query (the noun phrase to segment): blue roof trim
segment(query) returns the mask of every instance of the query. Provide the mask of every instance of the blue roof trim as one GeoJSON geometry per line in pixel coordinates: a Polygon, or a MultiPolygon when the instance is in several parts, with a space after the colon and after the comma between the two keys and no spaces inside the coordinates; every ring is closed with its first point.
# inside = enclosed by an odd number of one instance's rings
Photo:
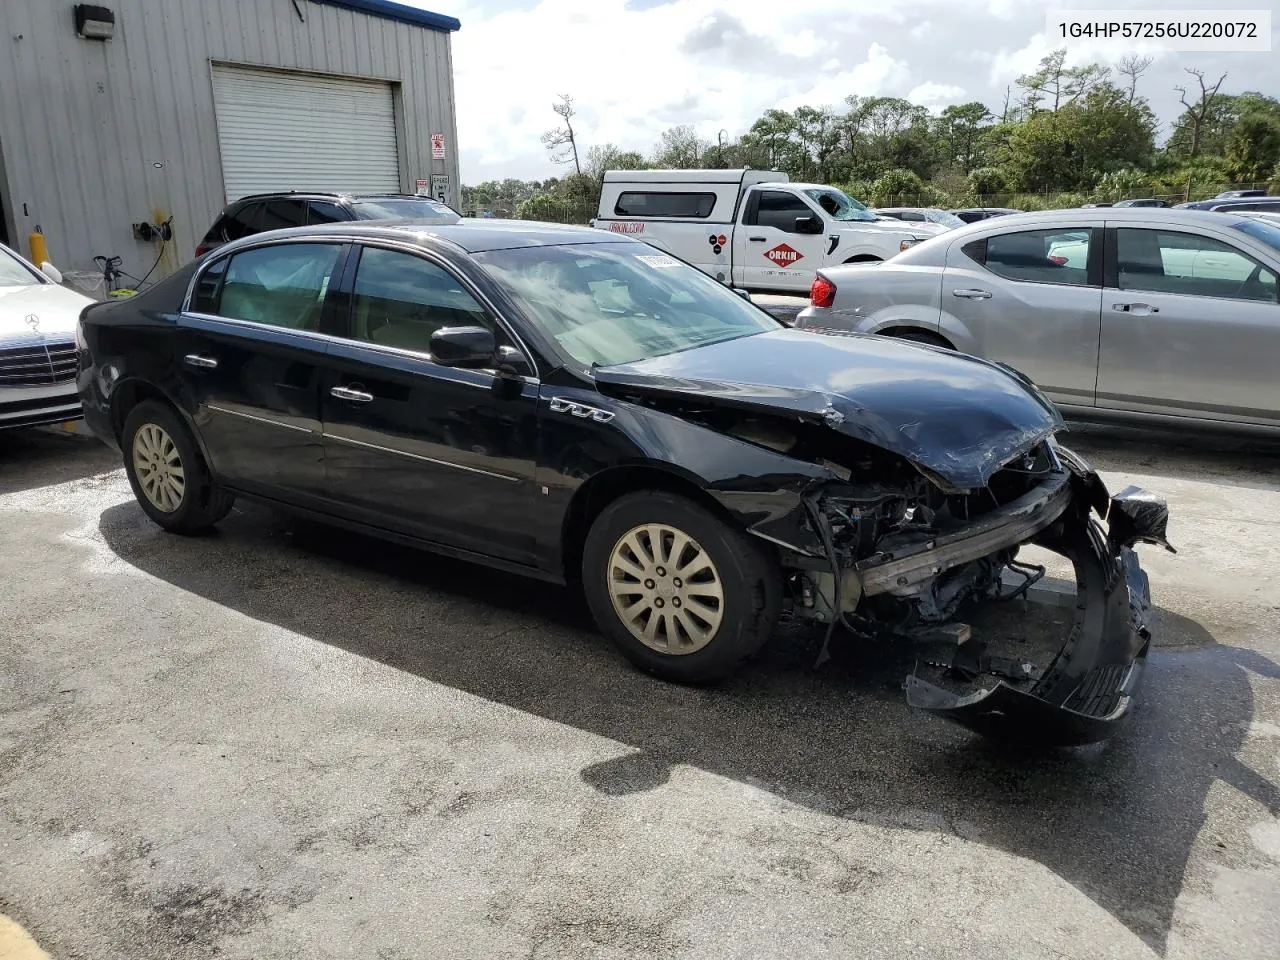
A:
{"type": "Polygon", "coordinates": [[[387,0],[313,0],[313,2],[348,8],[369,14],[414,25],[444,31],[455,32],[461,29],[460,21],[456,18],[387,0]]]}

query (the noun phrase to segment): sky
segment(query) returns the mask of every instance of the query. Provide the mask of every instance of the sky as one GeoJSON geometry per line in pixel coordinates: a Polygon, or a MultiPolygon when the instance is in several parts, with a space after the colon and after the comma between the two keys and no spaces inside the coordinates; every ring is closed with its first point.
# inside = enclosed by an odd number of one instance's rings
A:
{"type": "MultiPolygon", "coordinates": [[[[901,96],[934,108],[977,99],[999,113],[1007,87],[1057,45],[1046,33],[1045,12],[1051,8],[1107,8],[1111,20],[1121,4],[1079,0],[1068,4],[1028,0],[510,0],[400,0],[461,19],[462,29],[452,37],[462,182],[505,178],[542,179],[565,172],[550,160],[538,137],[559,121],[550,108],[560,93],[572,94],[578,114],[574,124],[582,148],[609,142],[648,154],[663,128],[691,123],[708,142],[740,135],[767,109],[842,105],[845,96],[901,96]]],[[[1067,63],[1116,62],[1126,52],[1151,52],[1156,60],[1138,84],[1161,121],[1162,136],[1181,111],[1174,86],[1195,82],[1182,68],[1200,68],[1213,79],[1227,72],[1223,93],[1256,90],[1280,97],[1280,0],[1237,0],[1224,6],[1272,11],[1273,53],[1166,52],[1071,41],[1067,63]]],[[[1123,8],[1162,11],[1213,7],[1207,0],[1122,0],[1123,8]]]]}

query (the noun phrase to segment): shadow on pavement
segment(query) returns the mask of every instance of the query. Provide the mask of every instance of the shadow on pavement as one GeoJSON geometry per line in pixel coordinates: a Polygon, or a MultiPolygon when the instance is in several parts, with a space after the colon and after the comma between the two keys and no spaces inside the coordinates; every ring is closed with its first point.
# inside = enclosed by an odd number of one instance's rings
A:
{"type": "Polygon", "coordinates": [[[43,429],[0,430],[0,495],[49,486],[93,476],[121,466],[120,455],[93,437],[43,429]]]}
{"type": "MultiPolygon", "coordinates": [[[[758,786],[829,815],[893,827],[937,830],[1038,862],[1087,895],[1162,953],[1191,850],[1205,821],[1206,794],[1218,779],[1230,783],[1280,817],[1280,790],[1236,759],[1253,713],[1252,674],[1280,679],[1280,668],[1256,653],[1218,644],[1198,623],[1160,610],[1157,635],[1174,641],[1152,657],[1136,715],[1118,738],[1106,745],[1072,751],[1011,750],[906,708],[900,684],[913,663],[909,650],[844,642],[827,667],[812,669],[822,636],[812,628],[786,624],[758,661],[720,688],[698,689],[665,684],[631,669],[592,628],[582,602],[564,590],[248,507],[239,509],[210,537],[186,540],[155,532],[133,502],[107,509],[99,523],[106,542],[121,559],[160,579],[251,617],[480,697],[626,744],[631,753],[581,770],[583,780],[605,795],[625,795],[658,787],[680,763],[758,786]]],[[[1242,828],[1222,839],[1248,848],[1242,828]]]]}

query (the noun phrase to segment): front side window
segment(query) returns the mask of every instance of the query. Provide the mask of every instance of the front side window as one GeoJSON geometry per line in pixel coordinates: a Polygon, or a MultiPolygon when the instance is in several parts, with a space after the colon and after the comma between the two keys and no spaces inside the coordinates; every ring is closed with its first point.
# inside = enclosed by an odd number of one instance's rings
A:
{"type": "Polygon", "coordinates": [[[1181,232],[1123,228],[1117,230],[1117,285],[1119,289],[1243,300],[1276,302],[1277,298],[1277,275],[1232,246],[1212,238],[1181,232]]]}
{"type": "Polygon", "coordinates": [[[627,242],[514,248],[475,254],[476,261],[521,304],[526,314],[565,355],[583,366],[624,364],[779,329],[780,323],[704,273],[645,245],[627,242]]]}
{"type": "Polygon", "coordinates": [[[614,214],[620,216],[666,218],[695,218],[704,219],[710,216],[715,206],[716,194],[703,192],[626,191],[621,193],[615,205],[614,214]]]}
{"type": "Polygon", "coordinates": [[[236,210],[225,215],[222,222],[223,242],[232,241],[261,232],[263,228],[262,223],[265,203],[253,202],[245,205],[236,210]]]}
{"type": "Polygon", "coordinates": [[[798,197],[793,194],[780,191],[765,190],[760,192],[754,224],[764,227],[771,227],[787,233],[796,233],[795,220],[800,217],[816,217],[814,211],[798,197]]]}
{"type": "Polygon", "coordinates": [[[984,264],[989,271],[1008,279],[1017,281],[1088,286],[1088,272],[1087,268],[1093,231],[1077,228],[1066,229],[1021,231],[997,235],[987,238],[984,264]]]}
{"type": "Polygon", "coordinates": [[[306,214],[303,202],[291,199],[279,199],[268,201],[265,205],[262,226],[263,231],[304,226],[306,214]]]}
{"type": "Polygon", "coordinates": [[[314,200],[308,202],[308,224],[315,225],[346,221],[351,218],[344,209],[336,203],[326,201],[314,200]]]}
{"type": "Polygon", "coordinates": [[[484,309],[456,278],[435,263],[407,253],[368,246],[361,254],[353,291],[353,338],[361,341],[429,354],[431,335],[441,327],[480,326],[497,331],[484,309]]]}
{"type": "Polygon", "coordinates": [[[875,221],[878,217],[863,205],[838,189],[827,187],[805,189],[804,192],[822,209],[835,220],[843,222],[866,221],[875,221]]]}
{"type": "MultiPolygon", "coordinates": [[[[207,311],[223,317],[256,322],[283,328],[314,331],[319,330],[324,299],[341,251],[340,244],[290,243],[256,248],[234,254],[227,263],[214,309],[207,311]]],[[[197,297],[206,296],[202,283],[197,283],[197,297]]]]}

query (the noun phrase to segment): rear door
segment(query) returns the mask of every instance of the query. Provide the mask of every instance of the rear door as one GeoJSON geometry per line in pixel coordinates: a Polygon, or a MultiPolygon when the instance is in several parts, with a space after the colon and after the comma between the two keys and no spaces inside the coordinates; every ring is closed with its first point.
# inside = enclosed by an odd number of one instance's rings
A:
{"type": "Polygon", "coordinates": [[[1116,226],[1110,232],[1114,254],[1109,260],[1103,300],[1098,391],[1098,406],[1176,416],[1280,425],[1280,401],[1275,382],[1280,353],[1280,288],[1276,270],[1239,247],[1218,238],[1182,230],[1116,226]]]}
{"type": "Polygon", "coordinates": [[[344,261],[347,246],[332,242],[265,244],[213,261],[198,276],[188,311],[182,315],[175,364],[185,407],[194,411],[196,425],[215,474],[231,486],[270,497],[291,500],[323,496],[324,484],[319,414],[319,373],[329,341],[324,333],[330,283],[344,261]]]}
{"type": "Polygon", "coordinates": [[[795,226],[796,218],[811,217],[824,224],[825,216],[794,192],[765,188],[750,190],[743,203],[739,223],[734,232],[734,263],[742,267],[741,282],[748,287],[803,292],[808,292],[828,246],[827,229],[815,234],[800,233],[795,226]]]}
{"type": "Polygon", "coordinates": [[[1006,231],[964,244],[953,244],[948,252],[942,287],[943,311],[964,327],[978,344],[980,355],[1011,365],[1032,379],[1055,403],[1085,407],[1093,405],[1097,376],[1101,299],[1101,228],[1084,222],[1043,229],[1006,231]]]}
{"type": "Polygon", "coordinates": [[[332,344],[321,392],[328,494],[337,509],[353,520],[525,564],[535,561],[535,544],[528,512],[536,507],[533,491],[538,385],[533,377],[514,377],[491,370],[450,368],[433,362],[430,351],[431,333],[443,326],[483,326],[493,330],[500,345],[515,346],[491,311],[479,301],[473,289],[444,263],[415,252],[372,245],[359,247],[353,280],[344,281],[342,296],[350,301],[343,336],[332,344]]]}

